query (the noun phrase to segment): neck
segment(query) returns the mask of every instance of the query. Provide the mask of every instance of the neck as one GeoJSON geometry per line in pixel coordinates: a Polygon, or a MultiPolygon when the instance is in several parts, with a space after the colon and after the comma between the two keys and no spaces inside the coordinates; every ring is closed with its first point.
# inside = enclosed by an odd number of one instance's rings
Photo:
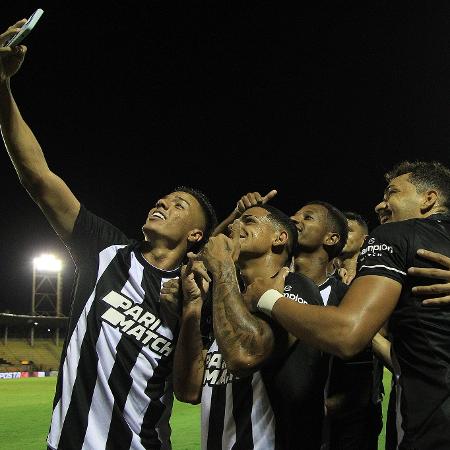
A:
{"type": "Polygon", "coordinates": [[[294,273],[300,273],[308,277],[315,282],[316,286],[322,284],[327,278],[327,267],[329,262],[328,255],[323,251],[317,251],[319,252],[305,253],[301,253],[294,257],[294,273]]]}
{"type": "Polygon", "coordinates": [[[342,267],[346,269],[347,273],[350,275],[355,275],[356,273],[357,262],[359,254],[358,252],[353,255],[347,258],[342,260],[342,267]]]}
{"type": "Polygon", "coordinates": [[[424,216],[427,217],[428,217],[434,214],[449,214],[449,210],[445,207],[441,206],[434,206],[429,212],[429,213],[424,216]]]}
{"type": "Polygon", "coordinates": [[[240,259],[238,262],[239,269],[246,286],[252,283],[258,277],[268,278],[277,274],[283,266],[284,259],[279,255],[269,254],[271,255],[263,255],[262,257],[245,260],[240,259]]]}
{"type": "Polygon", "coordinates": [[[160,247],[156,246],[152,246],[147,240],[142,244],[141,252],[146,261],[159,269],[164,270],[171,270],[175,269],[180,266],[185,255],[186,250],[179,247],[173,248],[173,249],[162,246],[160,247]]]}

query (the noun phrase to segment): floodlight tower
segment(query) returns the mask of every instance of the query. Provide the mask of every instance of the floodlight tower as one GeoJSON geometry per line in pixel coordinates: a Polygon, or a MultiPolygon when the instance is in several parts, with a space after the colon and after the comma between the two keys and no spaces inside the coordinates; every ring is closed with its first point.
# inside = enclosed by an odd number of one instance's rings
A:
{"type": "MultiPolygon", "coordinates": [[[[42,254],[42,255],[33,259],[33,264],[32,299],[31,312],[32,316],[41,315],[61,317],[62,282],[62,261],[58,259],[53,255],[49,254],[42,254]]],[[[56,343],[59,344],[59,327],[56,330],[56,343]]],[[[34,326],[32,329],[32,346],[34,341],[34,326]]]]}

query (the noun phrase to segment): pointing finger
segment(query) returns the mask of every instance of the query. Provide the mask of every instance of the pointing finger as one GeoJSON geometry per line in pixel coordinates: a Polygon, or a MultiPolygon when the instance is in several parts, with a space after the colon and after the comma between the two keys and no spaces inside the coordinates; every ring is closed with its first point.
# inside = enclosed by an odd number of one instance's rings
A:
{"type": "Polygon", "coordinates": [[[268,202],[277,195],[277,190],[271,190],[267,195],[263,197],[262,202],[264,204],[268,202]]]}

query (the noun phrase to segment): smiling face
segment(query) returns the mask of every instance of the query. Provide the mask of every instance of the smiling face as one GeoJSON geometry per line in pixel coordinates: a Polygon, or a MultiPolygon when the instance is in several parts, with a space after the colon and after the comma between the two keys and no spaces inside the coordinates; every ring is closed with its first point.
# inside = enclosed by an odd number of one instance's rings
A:
{"type": "Polygon", "coordinates": [[[154,237],[164,237],[173,242],[178,243],[187,238],[192,230],[197,230],[200,234],[205,226],[205,218],[201,207],[197,199],[189,193],[180,191],[181,192],[173,192],[160,199],[152,209],[150,210],[146,221],[142,228],[146,240],[150,240],[154,237]]]}
{"type": "Polygon", "coordinates": [[[387,223],[391,221],[391,213],[387,206],[387,204],[385,200],[383,200],[375,206],[375,212],[378,218],[380,224],[382,224],[387,223]]]}
{"type": "MultiPolygon", "coordinates": [[[[270,212],[261,207],[251,207],[246,210],[239,219],[240,252],[239,259],[249,257],[253,258],[265,255],[271,253],[274,245],[277,241],[278,236],[284,231],[279,227],[277,227],[273,220],[270,219],[270,212]]],[[[232,231],[230,237],[233,238],[232,231]]]]}
{"type": "Polygon", "coordinates": [[[378,216],[380,223],[396,222],[409,219],[423,217],[422,207],[424,200],[424,194],[419,194],[415,186],[409,180],[409,174],[404,174],[392,179],[387,187],[382,201],[375,207],[375,211],[378,216]]]}

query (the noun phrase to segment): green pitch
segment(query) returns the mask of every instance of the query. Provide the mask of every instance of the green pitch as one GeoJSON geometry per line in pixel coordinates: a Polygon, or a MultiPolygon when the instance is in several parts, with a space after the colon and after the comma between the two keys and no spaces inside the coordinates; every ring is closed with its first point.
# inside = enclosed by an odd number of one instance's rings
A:
{"type": "MultiPolygon", "coordinates": [[[[15,379],[0,380],[0,401],[1,409],[0,432],[0,449],[17,450],[42,450],[46,448],[45,441],[51,414],[56,378],[43,378],[15,379]]],[[[173,450],[200,450],[200,407],[186,404],[175,401],[172,419],[172,438],[173,450]]],[[[380,436],[379,445],[380,450],[384,448],[384,428],[380,436]]],[[[386,392],[389,392],[389,385],[390,375],[385,374],[385,382],[386,392]]],[[[384,397],[387,401],[388,394],[384,397]]],[[[382,411],[385,413],[385,406],[382,411]]]]}
{"type": "MultiPolygon", "coordinates": [[[[56,381],[56,377],[46,377],[48,378],[0,379],[0,401],[1,409],[0,432],[0,449],[17,450],[44,450],[46,446],[46,440],[52,409],[52,404],[56,381]]],[[[185,404],[175,401],[172,419],[171,421],[173,450],[198,450],[200,446],[200,407],[196,405],[185,404]]]]}

